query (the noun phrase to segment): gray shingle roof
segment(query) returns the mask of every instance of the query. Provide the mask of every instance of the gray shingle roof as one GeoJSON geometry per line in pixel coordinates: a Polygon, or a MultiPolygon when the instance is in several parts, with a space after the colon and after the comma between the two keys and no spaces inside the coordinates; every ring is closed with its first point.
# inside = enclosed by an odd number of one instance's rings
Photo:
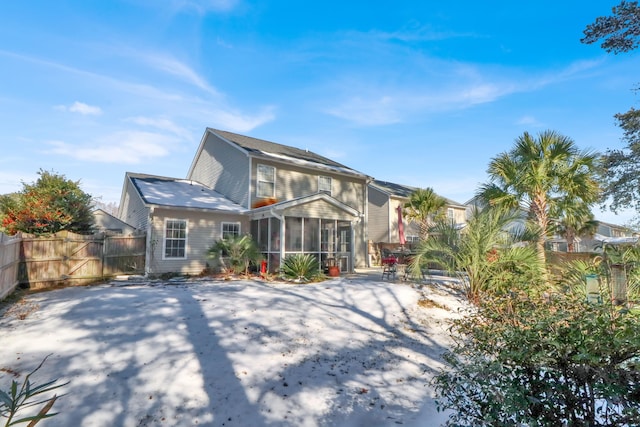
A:
{"type": "Polygon", "coordinates": [[[226,198],[221,194],[199,183],[188,180],[164,177],[152,176],[130,176],[131,180],[145,202],[148,204],[171,207],[204,209],[229,212],[230,213],[243,213],[248,212],[248,209],[226,198]]]}
{"type": "MultiPolygon", "coordinates": [[[[416,187],[408,186],[390,182],[377,180],[374,180],[370,185],[382,191],[387,193],[392,196],[396,197],[409,198],[411,194],[418,188],[416,187]]],[[[442,196],[446,201],[447,205],[452,206],[464,207],[464,205],[452,200],[442,196]]]]}
{"type": "Polygon", "coordinates": [[[389,182],[385,181],[375,180],[370,184],[375,187],[393,196],[400,197],[410,197],[411,193],[418,188],[389,182]]]}
{"type": "Polygon", "coordinates": [[[342,164],[320,155],[311,151],[297,148],[251,137],[217,129],[208,129],[212,132],[236,144],[245,150],[253,154],[262,155],[269,154],[295,160],[298,160],[332,168],[359,175],[363,174],[342,164]]]}

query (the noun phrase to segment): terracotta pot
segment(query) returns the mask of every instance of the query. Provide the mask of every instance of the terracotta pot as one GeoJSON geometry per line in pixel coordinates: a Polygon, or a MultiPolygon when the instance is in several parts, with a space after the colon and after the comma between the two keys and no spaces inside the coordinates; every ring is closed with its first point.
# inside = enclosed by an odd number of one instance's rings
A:
{"type": "Polygon", "coordinates": [[[337,277],[340,275],[340,271],[339,266],[329,266],[328,268],[328,272],[329,276],[333,277],[337,277]]]}

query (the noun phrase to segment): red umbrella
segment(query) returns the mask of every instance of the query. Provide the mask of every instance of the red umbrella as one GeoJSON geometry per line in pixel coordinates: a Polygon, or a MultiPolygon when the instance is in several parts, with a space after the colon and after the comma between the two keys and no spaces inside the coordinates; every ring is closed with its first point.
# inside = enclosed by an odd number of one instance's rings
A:
{"type": "Polygon", "coordinates": [[[400,205],[397,207],[398,215],[398,227],[399,239],[400,245],[405,245],[406,241],[404,233],[404,229],[402,215],[402,208],[400,205]]]}

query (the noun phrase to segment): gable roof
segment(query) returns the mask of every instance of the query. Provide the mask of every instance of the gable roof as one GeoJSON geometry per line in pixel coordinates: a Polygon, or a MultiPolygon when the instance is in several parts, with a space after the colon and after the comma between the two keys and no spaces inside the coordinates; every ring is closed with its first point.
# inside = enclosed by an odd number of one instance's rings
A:
{"type": "MultiPolygon", "coordinates": [[[[378,180],[373,180],[369,185],[391,196],[401,198],[409,198],[414,191],[418,189],[417,187],[408,186],[390,182],[378,180]]],[[[459,203],[445,197],[439,196],[444,198],[448,206],[453,206],[463,208],[465,208],[465,206],[459,203]]]]}
{"type": "Polygon", "coordinates": [[[200,209],[211,210],[233,213],[245,213],[249,210],[228,199],[221,194],[197,182],[189,180],[149,175],[126,173],[145,204],[150,205],[168,207],[200,209]]]}
{"type": "Polygon", "coordinates": [[[208,128],[206,132],[210,132],[237,146],[249,154],[254,156],[267,158],[278,161],[285,161],[303,166],[327,169],[337,172],[360,176],[368,179],[367,175],[311,151],[272,142],[226,131],[216,129],[208,128]]]}
{"type": "Polygon", "coordinates": [[[251,213],[257,216],[264,211],[280,211],[304,204],[322,200],[339,209],[342,210],[355,217],[359,217],[361,214],[357,210],[325,193],[321,192],[292,199],[258,208],[253,209],[251,213]]]}
{"type": "Polygon", "coordinates": [[[120,230],[121,233],[127,231],[131,232],[135,231],[135,227],[125,222],[108,212],[103,209],[98,208],[93,210],[94,222],[94,226],[98,229],[104,231],[120,230]]]}

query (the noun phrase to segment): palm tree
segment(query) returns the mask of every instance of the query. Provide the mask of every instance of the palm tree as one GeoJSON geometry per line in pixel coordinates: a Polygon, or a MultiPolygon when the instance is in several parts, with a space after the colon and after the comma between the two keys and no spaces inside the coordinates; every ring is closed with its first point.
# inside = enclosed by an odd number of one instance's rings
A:
{"type": "Polygon", "coordinates": [[[419,188],[410,194],[409,200],[404,205],[403,214],[409,221],[416,221],[419,225],[420,240],[427,240],[430,228],[435,224],[435,220],[444,216],[444,209],[446,205],[446,200],[434,192],[432,188],[419,188]]]}
{"type": "Polygon", "coordinates": [[[559,235],[565,238],[567,243],[567,252],[575,252],[575,241],[578,236],[593,236],[597,230],[598,224],[588,206],[582,203],[559,205],[557,219],[553,221],[551,227],[555,234],[559,235]]]}
{"type": "Polygon", "coordinates": [[[245,276],[249,276],[249,268],[252,263],[256,264],[262,259],[262,255],[250,235],[237,235],[222,239],[217,241],[209,248],[208,253],[209,257],[218,261],[225,272],[231,272],[238,274],[244,272],[245,276]],[[226,265],[225,260],[229,262],[229,266],[226,265]]]}
{"type": "Polygon", "coordinates": [[[458,277],[465,288],[465,293],[470,300],[476,300],[484,293],[508,290],[518,283],[529,286],[535,281],[535,275],[539,270],[538,259],[534,248],[521,242],[527,241],[527,230],[523,225],[518,212],[503,208],[492,207],[485,209],[474,209],[464,229],[459,230],[449,221],[439,221],[434,228],[437,232],[433,237],[420,243],[410,265],[412,275],[419,276],[422,270],[430,264],[435,264],[458,277]]]}
{"type": "Polygon", "coordinates": [[[491,161],[488,168],[490,182],[481,186],[477,195],[491,205],[522,209],[538,230],[536,245],[537,254],[543,269],[546,264],[544,245],[550,229],[551,212],[560,213],[562,206],[583,204],[589,206],[596,202],[600,195],[600,188],[596,179],[596,154],[579,150],[572,139],[552,131],[544,131],[536,138],[526,132],[516,139],[514,148],[510,151],[500,154],[491,161]]]}

